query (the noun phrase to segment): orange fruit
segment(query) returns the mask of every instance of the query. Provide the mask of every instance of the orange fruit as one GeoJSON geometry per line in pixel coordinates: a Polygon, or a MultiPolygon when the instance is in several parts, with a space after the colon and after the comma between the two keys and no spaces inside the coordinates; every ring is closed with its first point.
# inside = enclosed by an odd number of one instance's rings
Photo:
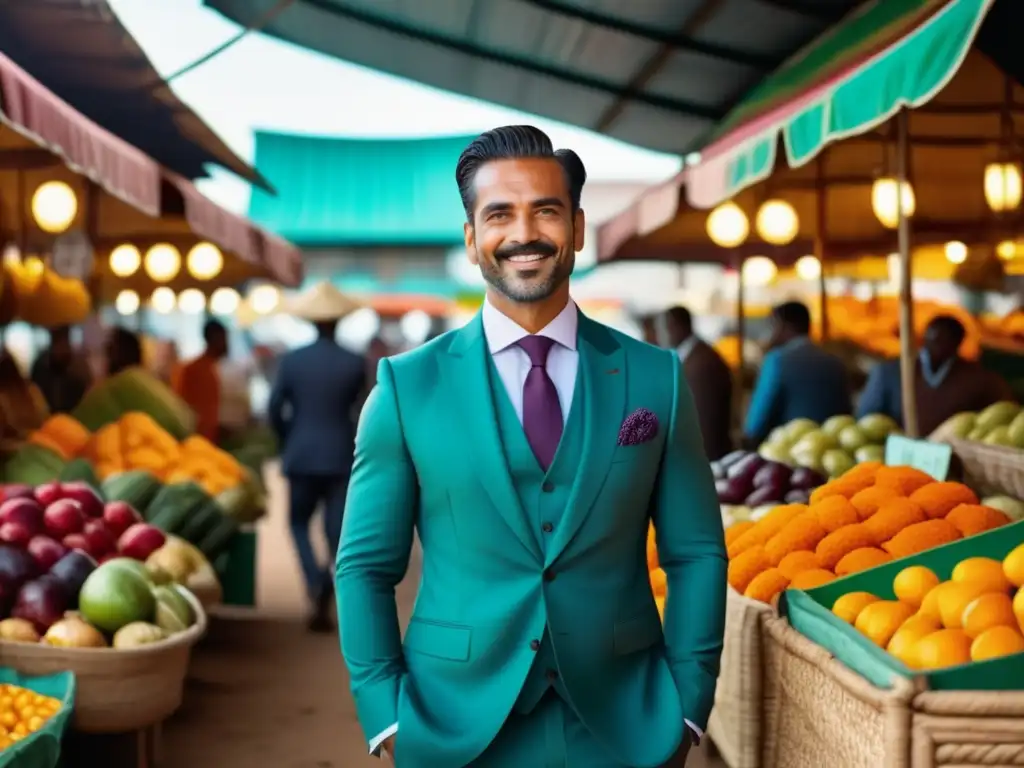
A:
{"type": "Polygon", "coordinates": [[[930,569],[924,566],[909,566],[898,573],[893,582],[893,589],[896,596],[899,600],[912,606],[916,609],[920,608],[927,594],[940,583],[939,577],[930,569]]]}
{"type": "Polygon", "coordinates": [[[650,572],[650,580],[653,593],[657,596],[666,594],[667,590],[667,576],[664,570],[659,568],[650,572]]]}
{"type": "Polygon", "coordinates": [[[865,607],[871,604],[879,601],[879,598],[870,593],[861,591],[848,593],[842,596],[835,601],[832,608],[832,612],[838,617],[844,621],[852,625],[856,622],[858,616],[865,607]]]}
{"type": "Polygon", "coordinates": [[[941,622],[941,614],[938,601],[941,594],[953,583],[947,581],[939,584],[927,593],[917,613],[930,616],[941,622]]]}
{"type": "Polygon", "coordinates": [[[962,627],[967,635],[972,638],[976,638],[988,629],[997,626],[1005,626],[1017,629],[1018,622],[1014,613],[1011,599],[1004,593],[993,592],[984,594],[969,603],[965,608],[961,618],[962,627]]]}
{"type": "Polygon", "coordinates": [[[913,607],[897,601],[877,601],[865,607],[858,616],[854,626],[877,645],[883,648],[887,646],[893,636],[903,623],[914,614],[913,607]]]}
{"type": "Polygon", "coordinates": [[[972,640],[960,629],[943,629],[926,636],[917,642],[911,651],[916,668],[923,669],[938,669],[968,663],[971,659],[970,655],[972,640]]]}
{"type": "Polygon", "coordinates": [[[941,623],[933,617],[921,615],[914,615],[905,621],[893,636],[886,648],[887,651],[908,666],[912,667],[916,666],[912,653],[915,644],[928,635],[941,629],[941,623]]]}
{"type": "Polygon", "coordinates": [[[664,618],[664,612],[665,598],[661,596],[656,596],[655,599],[656,606],[660,617],[664,618]]]}
{"type": "Polygon", "coordinates": [[[1020,653],[1024,653],[1024,636],[1015,628],[1007,626],[995,626],[986,630],[975,638],[970,648],[971,660],[977,662],[1020,653]]]}
{"type": "Polygon", "coordinates": [[[1015,586],[1019,588],[1024,586],[1024,544],[1021,544],[1008,554],[1003,561],[1003,567],[1004,573],[1008,580],[1015,586]]]}
{"type": "Polygon", "coordinates": [[[962,561],[955,566],[951,575],[951,581],[959,583],[982,584],[986,586],[986,592],[1008,592],[1012,585],[1004,573],[1002,563],[995,559],[983,557],[972,557],[962,561]]]}
{"type": "Polygon", "coordinates": [[[1023,633],[1024,631],[1024,588],[1017,591],[1012,603],[1012,607],[1020,628],[1023,633]]]}
{"type": "Polygon", "coordinates": [[[968,604],[988,591],[987,585],[979,583],[966,583],[950,582],[940,587],[941,590],[938,597],[938,607],[943,625],[948,629],[960,629],[962,625],[962,619],[964,611],[968,604]]]}

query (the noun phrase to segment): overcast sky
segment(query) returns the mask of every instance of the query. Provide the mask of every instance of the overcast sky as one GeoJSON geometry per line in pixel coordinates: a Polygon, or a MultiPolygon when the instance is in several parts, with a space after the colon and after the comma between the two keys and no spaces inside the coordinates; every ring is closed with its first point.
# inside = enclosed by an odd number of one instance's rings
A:
{"type": "MultiPolygon", "coordinates": [[[[679,169],[680,159],[636,148],[586,131],[456,95],[320,55],[256,33],[247,37],[214,59],[172,82],[176,93],[195,110],[244,158],[252,160],[254,129],[356,137],[407,137],[468,134],[502,124],[529,121],[546,129],[557,146],[570,146],[584,158],[591,179],[654,182],[671,176],[679,169]]],[[[238,27],[194,0],[107,0],[159,70],[165,76],[185,66],[237,34],[238,27]]],[[[248,187],[225,172],[217,172],[214,179],[201,185],[206,193],[233,210],[244,212],[248,203],[248,187]]]]}

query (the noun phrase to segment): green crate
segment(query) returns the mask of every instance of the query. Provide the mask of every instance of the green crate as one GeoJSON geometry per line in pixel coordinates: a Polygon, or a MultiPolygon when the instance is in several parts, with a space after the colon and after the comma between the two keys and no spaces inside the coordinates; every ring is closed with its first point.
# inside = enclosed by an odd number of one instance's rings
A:
{"type": "Polygon", "coordinates": [[[11,669],[0,668],[0,684],[12,684],[61,700],[61,708],[39,731],[1,751],[0,756],[0,768],[55,768],[59,763],[62,741],[73,711],[76,687],[75,676],[70,672],[62,672],[50,675],[33,677],[23,675],[11,669]]]}
{"type": "Polygon", "coordinates": [[[839,579],[808,591],[788,590],[780,604],[780,611],[797,631],[832,653],[834,657],[880,688],[892,688],[894,678],[924,677],[930,690],[1024,690],[1024,653],[987,661],[956,666],[924,674],[909,668],[830,611],[835,600],[850,592],[865,591],[887,600],[895,599],[892,587],[893,579],[903,568],[913,565],[929,566],[942,580],[948,580],[955,565],[967,557],[988,557],[1001,560],[1024,541],[1024,520],[839,579]]]}

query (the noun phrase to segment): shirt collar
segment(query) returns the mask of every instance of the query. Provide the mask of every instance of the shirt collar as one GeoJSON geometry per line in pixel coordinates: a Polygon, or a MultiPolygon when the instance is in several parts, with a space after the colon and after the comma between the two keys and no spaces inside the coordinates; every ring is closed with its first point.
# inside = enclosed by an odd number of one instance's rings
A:
{"type": "Polygon", "coordinates": [[[697,344],[698,338],[694,335],[692,335],[677,347],[677,354],[681,362],[685,362],[697,344]]]}
{"type": "Polygon", "coordinates": [[[780,346],[779,349],[784,350],[790,350],[804,346],[810,343],[810,338],[807,336],[798,336],[791,339],[780,346]]]}
{"type": "MultiPolygon", "coordinates": [[[[482,310],[483,329],[490,353],[496,354],[519,342],[523,338],[531,334],[501,312],[485,299],[482,310]]],[[[576,350],[577,346],[578,310],[574,302],[570,300],[562,311],[545,327],[536,334],[550,338],[567,349],[576,350]]]]}
{"type": "Polygon", "coordinates": [[[919,352],[919,358],[921,366],[922,376],[928,386],[934,389],[942,385],[948,376],[954,363],[956,358],[952,357],[936,369],[934,368],[929,354],[927,348],[922,348],[919,352]]]}

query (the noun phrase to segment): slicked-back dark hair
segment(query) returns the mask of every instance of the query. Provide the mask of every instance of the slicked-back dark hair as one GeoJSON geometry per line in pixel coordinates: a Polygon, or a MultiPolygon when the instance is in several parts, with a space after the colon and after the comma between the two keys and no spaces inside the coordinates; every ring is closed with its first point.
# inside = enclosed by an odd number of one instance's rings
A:
{"type": "Polygon", "coordinates": [[[214,319],[208,319],[203,326],[203,337],[205,342],[209,344],[216,336],[227,337],[227,330],[225,325],[219,321],[214,319]]]}
{"type": "Polygon", "coordinates": [[[691,313],[686,307],[678,305],[669,309],[666,314],[676,325],[679,329],[692,331],[693,326],[691,313]]]}
{"type": "Polygon", "coordinates": [[[548,158],[556,160],[562,167],[567,183],[572,211],[579,210],[582,190],[587,176],[584,164],[574,151],[567,149],[554,150],[550,138],[537,127],[526,125],[501,126],[481,134],[469,144],[459,157],[455,173],[457,183],[468,221],[472,224],[475,201],[474,181],[477,171],[486,163],[499,160],[529,158],[548,158]]]}
{"type": "Polygon", "coordinates": [[[797,301],[790,301],[777,305],[772,312],[777,321],[800,334],[805,335],[810,334],[811,324],[811,317],[807,306],[797,301]]]}
{"type": "Polygon", "coordinates": [[[963,324],[954,316],[947,314],[941,314],[935,316],[928,324],[928,329],[947,334],[954,343],[958,346],[961,344],[966,336],[966,330],[963,324]]]}

